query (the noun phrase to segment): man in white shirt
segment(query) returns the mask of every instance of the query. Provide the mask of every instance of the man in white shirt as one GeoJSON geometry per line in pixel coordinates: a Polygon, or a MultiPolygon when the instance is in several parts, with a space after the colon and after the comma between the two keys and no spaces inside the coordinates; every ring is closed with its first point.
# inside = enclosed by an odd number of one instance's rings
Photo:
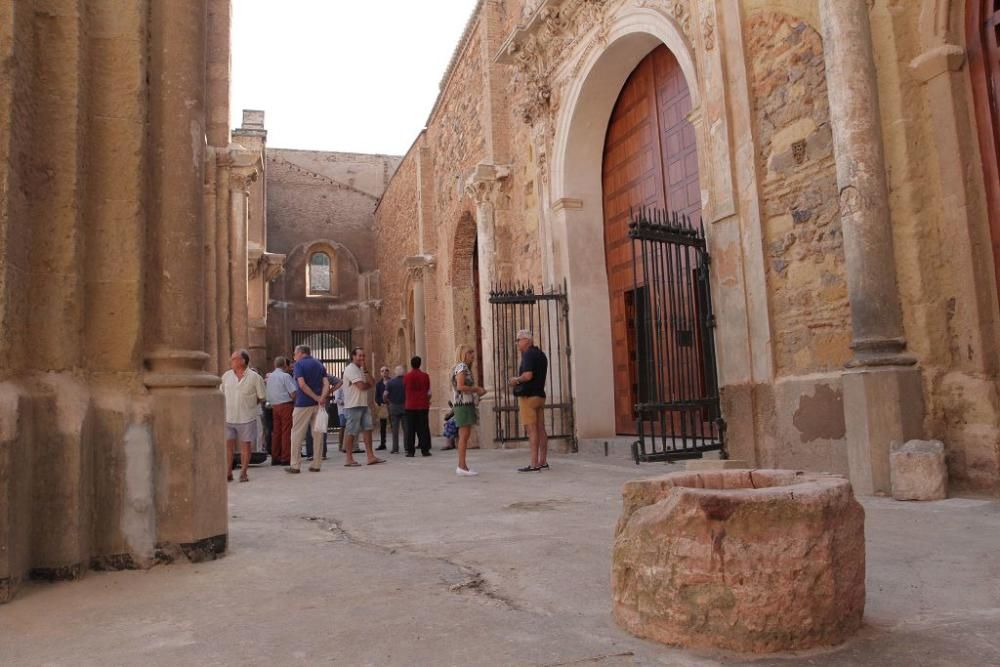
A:
{"type": "Polygon", "coordinates": [[[249,481],[247,472],[250,459],[251,444],[257,440],[257,406],[266,396],[264,383],[260,375],[248,368],[250,358],[247,351],[239,350],[230,356],[231,369],[222,376],[221,390],[225,397],[225,434],[228,466],[227,479],[232,482],[233,455],[238,440],[240,444],[241,462],[241,471],[240,482],[249,481]]]}
{"type": "Polygon", "coordinates": [[[372,444],[373,419],[369,403],[369,391],[375,384],[365,367],[366,353],[360,346],[352,351],[352,361],[344,370],[343,381],[344,410],[346,414],[345,427],[346,434],[344,444],[346,467],[355,467],[361,465],[352,458],[356,436],[361,432],[365,445],[368,466],[386,462],[375,456],[372,444]]]}
{"type": "Polygon", "coordinates": [[[266,379],[266,391],[267,401],[272,410],[272,418],[271,451],[272,465],[289,465],[291,450],[291,436],[293,403],[297,389],[295,382],[291,376],[284,370],[288,360],[280,356],[274,360],[274,370],[266,379]]]}

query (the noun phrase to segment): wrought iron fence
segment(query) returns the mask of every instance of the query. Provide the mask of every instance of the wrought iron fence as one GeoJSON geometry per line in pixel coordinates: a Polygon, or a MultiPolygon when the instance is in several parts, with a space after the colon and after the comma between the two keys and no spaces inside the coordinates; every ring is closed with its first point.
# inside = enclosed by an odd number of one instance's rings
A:
{"type": "Polygon", "coordinates": [[[535,342],[546,354],[549,362],[546,384],[546,400],[544,410],[546,431],[550,440],[561,439],[569,441],[573,452],[576,447],[568,323],[568,303],[565,287],[544,289],[536,291],[528,285],[494,285],[490,292],[494,348],[492,352],[495,372],[494,394],[495,398],[496,441],[502,443],[528,440],[521,427],[517,402],[508,385],[509,379],[518,374],[520,354],[516,346],[516,334],[521,328],[533,331],[535,342]]]}
{"type": "Polygon", "coordinates": [[[701,458],[705,451],[719,450],[725,459],[725,423],[721,414],[714,339],[715,322],[712,309],[709,275],[710,262],[703,225],[694,223],[686,216],[660,209],[643,208],[632,211],[629,229],[633,259],[633,288],[629,310],[634,326],[634,339],[629,341],[634,370],[633,391],[638,439],[632,448],[635,462],[701,458]]]}

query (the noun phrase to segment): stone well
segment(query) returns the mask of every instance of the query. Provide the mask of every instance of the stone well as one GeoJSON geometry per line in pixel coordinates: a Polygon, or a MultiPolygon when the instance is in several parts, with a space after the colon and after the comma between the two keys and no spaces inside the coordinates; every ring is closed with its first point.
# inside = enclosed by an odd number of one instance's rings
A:
{"type": "Polygon", "coordinates": [[[623,491],[623,511],[617,527],[612,572],[614,615],[619,624],[634,635],[677,646],[722,648],[736,651],[761,653],[832,645],[846,640],[861,624],[865,601],[864,510],[854,497],[850,483],[840,476],[782,470],[724,470],[673,474],[626,484],[623,491]]]}

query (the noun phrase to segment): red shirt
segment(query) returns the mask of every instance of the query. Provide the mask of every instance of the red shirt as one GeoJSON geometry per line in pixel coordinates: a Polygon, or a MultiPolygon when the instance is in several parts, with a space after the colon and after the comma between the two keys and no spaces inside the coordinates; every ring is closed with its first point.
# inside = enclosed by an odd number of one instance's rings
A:
{"type": "Polygon", "coordinates": [[[430,407],[430,378],[428,374],[418,369],[413,369],[404,375],[405,401],[404,408],[407,410],[428,410],[430,407]]]}

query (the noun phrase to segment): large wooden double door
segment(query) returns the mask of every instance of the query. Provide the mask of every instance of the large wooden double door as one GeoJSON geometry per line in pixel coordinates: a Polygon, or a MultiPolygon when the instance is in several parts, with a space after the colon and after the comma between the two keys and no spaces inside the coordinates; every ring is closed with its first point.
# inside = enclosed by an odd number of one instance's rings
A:
{"type": "Polygon", "coordinates": [[[690,93],[683,73],[674,55],[662,44],[643,59],[626,81],[611,116],[606,136],[603,160],[603,192],[605,249],[611,307],[616,429],[619,434],[635,434],[636,426],[633,408],[638,391],[637,357],[634,313],[638,301],[633,278],[633,254],[628,232],[630,207],[646,206],[664,208],[688,215],[695,224],[700,223],[701,196],[695,131],[686,116],[691,110],[690,93]]]}

